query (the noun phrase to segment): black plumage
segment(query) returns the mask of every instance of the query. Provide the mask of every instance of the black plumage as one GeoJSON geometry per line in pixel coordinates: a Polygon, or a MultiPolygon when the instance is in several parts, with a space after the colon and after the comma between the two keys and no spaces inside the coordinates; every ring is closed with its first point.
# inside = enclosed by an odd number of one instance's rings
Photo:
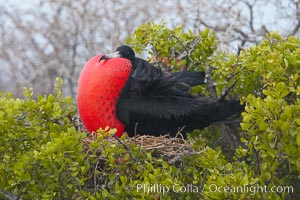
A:
{"type": "Polygon", "coordinates": [[[105,55],[99,60],[108,59],[114,57],[121,57],[129,59],[132,64],[132,70],[131,75],[121,93],[116,106],[117,114],[118,118],[125,124],[127,133],[131,136],[135,134],[143,134],[154,135],[169,134],[173,136],[180,130],[182,134],[195,129],[201,129],[208,126],[213,123],[218,122],[222,122],[232,115],[241,112],[243,108],[239,101],[234,100],[219,102],[214,101],[208,97],[190,94],[189,91],[191,87],[205,83],[205,72],[191,72],[185,71],[174,73],[167,73],[155,67],[145,60],[135,57],[135,54],[131,47],[123,45],[117,48],[117,52],[111,55],[105,55]]]}

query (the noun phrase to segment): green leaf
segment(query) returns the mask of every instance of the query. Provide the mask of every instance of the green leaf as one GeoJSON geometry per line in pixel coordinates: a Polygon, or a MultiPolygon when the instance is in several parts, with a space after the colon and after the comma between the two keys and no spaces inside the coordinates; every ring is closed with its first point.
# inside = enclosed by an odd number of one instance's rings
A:
{"type": "Polygon", "coordinates": [[[241,139],[241,142],[245,143],[249,141],[243,137],[241,137],[240,141],[241,139]]]}
{"type": "Polygon", "coordinates": [[[259,127],[260,128],[258,129],[262,131],[267,129],[268,128],[268,124],[263,121],[264,120],[259,120],[259,125],[258,123],[259,127]]]}
{"type": "Polygon", "coordinates": [[[130,156],[128,153],[124,155],[124,160],[129,160],[130,156]]]}
{"type": "Polygon", "coordinates": [[[283,124],[281,126],[281,130],[285,132],[287,132],[289,128],[290,124],[290,123],[286,121],[287,122],[283,122],[283,124]]]}
{"type": "Polygon", "coordinates": [[[251,126],[251,124],[249,123],[240,123],[240,125],[243,131],[244,129],[245,131],[249,129],[251,126]]]}
{"type": "Polygon", "coordinates": [[[300,133],[297,133],[296,138],[296,143],[299,147],[300,145],[300,133]]]}
{"type": "Polygon", "coordinates": [[[150,161],[152,161],[152,157],[151,153],[147,153],[147,159],[150,161]]]}
{"type": "Polygon", "coordinates": [[[286,87],[285,83],[283,82],[279,82],[278,84],[277,82],[276,89],[278,91],[283,91],[286,87]]]}

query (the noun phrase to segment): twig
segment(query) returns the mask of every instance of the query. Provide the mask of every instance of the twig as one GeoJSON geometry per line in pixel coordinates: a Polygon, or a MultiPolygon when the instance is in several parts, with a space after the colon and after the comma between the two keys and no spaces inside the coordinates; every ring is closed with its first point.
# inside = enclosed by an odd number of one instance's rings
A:
{"type": "Polygon", "coordinates": [[[160,149],[164,147],[166,146],[164,145],[160,145],[158,146],[145,147],[145,150],[160,149]]]}
{"type": "Polygon", "coordinates": [[[189,51],[180,39],[174,34],[171,35],[181,44],[182,48],[183,47],[188,54],[189,51]]]}
{"type": "Polygon", "coordinates": [[[6,191],[0,189],[0,194],[2,195],[3,192],[4,194],[5,199],[10,200],[21,200],[23,199],[19,196],[16,196],[16,195],[10,192],[6,191]]]}
{"type": "Polygon", "coordinates": [[[239,45],[238,46],[238,50],[237,55],[239,56],[242,50],[243,52],[245,49],[243,45],[243,44],[239,45]]]}
{"type": "Polygon", "coordinates": [[[249,10],[250,14],[250,21],[249,22],[250,28],[253,34],[254,32],[255,34],[255,30],[253,25],[254,21],[253,14],[253,7],[255,3],[254,4],[250,4],[250,3],[246,1],[241,1],[244,2],[246,4],[249,10]]]}
{"type": "Polygon", "coordinates": [[[95,166],[94,175],[94,185],[95,195],[97,191],[97,180],[95,171],[97,170],[99,162],[97,161],[95,166]]]}
{"type": "Polygon", "coordinates": [[[256,165],[255,166],[259,176],[260,175],[261,175],[260,165],[260,161],[259,157],[260,159],[259,150],[257,150],[254,148],[253,147],[254,155],[255,163],[256,165]]]}
{"type": "Polygon", "coordinates": [[[295,5],[296,11],[296,15],[297,23],[290,34],[288,35],[294,35],[299,31],[300,27],[300,5],[299,1],[295,1],[293,2],[295,5]]]}
{"type": "Polygon", "coordinates": [[[185,51],[185,53],[179,56],[179,58],[180,60],[186,57],[187,55],[189,59],[194,66],[195,63],[193,59],[192,59],[191,55],[193,52],[195,48],[195,47],[198,43],[200,39],[198,38],[200,37],[195,38],[192,42],[191,47],[190,45],[190,49],[187,49],[187,48],[183,43],[177,36],[173,34],[173,36],[180,44],[184,49],[185,51]]]}
{"type": "Polygon", "coordinates": [[[125,148],[132,159],[133,160],[137,163],[140,163],[138,161],[133,155],[130,148],[127,146],[126,145],[123,141],[121,141],[114,133],[113,137],[125,148]]]}
{"type": "Polygon", "coordinates": [[[219,101],[223,101],[228,94],[237,83],[239,80],[238,78],[236,81],[235,79],[235,81],[231,86],[227,86],[222,93],[220,98],[219,101]]]}
{"type": "MultiPolygon", "coordinates": [[[[221,96],[219,100],[219,101],[223,101],[228,94],[237,83],[240,80],[238,79],[230,86],[227,85],[223,92],[222,91],[221,96]]],[[[229,74],[231,75],[227,77],[226,80],[228,82],[233,78],[234,78],[237,73],[236,71],[235,73],[229,74]]],[[[242,67],[241,70],[242,71],[246,68],[244,67],[242,67]]],[[[236,62],[236,66],[239,66],[238,62],[237,64],[236,62]]],[[[239,52],[238,53],[239,55],[239,52]]]]}
{"type": "Polygon", "coordinates": [[[185,145],[183,145],[178,149],[175,151],[177,152],[184,148],[188,143],[187,141],[186,143],[183,144],[185,145]]]}
{"type": "Polygon", "coordinates": [[[196,37],[193,41],[193,44],[192,44],[190,49],[188,53],[189,60],[193,63],[191,64],[195,64],[195,63],[192,58],[191,55],[193,52],[195,48],[195,47],[200,40],[198,36],[197,39],[196,37]]]}
{"type": "Polygon", "coordinates": [[[135,123],[134,134],[135,137],[137,135],[137,131],[138,123],[139,122],[135,123]]]}
{"type": "Polygon", "coordinates": [[[181,160],[182,156],[182,154],[176,156],[175,157],[168,161],[168,163],[172,165],[173,164],[174,164],[179,160],[181,160]]]}
{"type": "Polygon", "coordinates": [[[167,162],[170,164],[174,164],[178,161],[181,160],[182,157],[188,155],[199,155],[203,153],[203,152],[207,150],[205,149],[202,150],[198,152],[183,153],[180,153],[174,157],[170,160],[167,162]]]}
{"type": "Polygon", "coordinates": [[[213,100],[218,101],[218,98],[215,87],[215,84],[212,79],[212,67],[210,66],[206,66],[205,75],[205,81],[207,84],[207,88],[210,96],[213,100]]]}
{"type": "MultiPolygon", "coordinates": [[[[182,138],[180,139],[184,139],[184,137],[182,133],[183,129],[184,131],[185,126],[182,127],[178,129],[180,130],[178,130],[176,135],[178,135],[182,138]]],[[[186,134],[185,135],[186,137],[186,134]]]]}

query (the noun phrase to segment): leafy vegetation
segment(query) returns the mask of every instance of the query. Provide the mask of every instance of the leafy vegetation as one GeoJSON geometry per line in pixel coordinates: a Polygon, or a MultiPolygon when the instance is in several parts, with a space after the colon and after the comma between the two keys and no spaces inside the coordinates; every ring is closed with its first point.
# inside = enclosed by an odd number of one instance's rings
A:
{"type": "MultiPolygon", "coordinates": [[[[217,84],[214,88],[218,97],[222,97],[225,91],[230,93],[225,98],[240,98],[246,106],[239,129],[233,133],[229,131],[229,136],[239,138],[230,149],[224,148],[224,142],[216,143],[217,140],[223,141],[224,130],[218,126],[212,126],[206,129],[194,131],[189,139],[193,144],[194,149],[202,153],[182,157],[180,164],[174,165],[138,145],[125,143],[126,135],[117,142],[112,136],[116,130],[98,130],[102,133],[96,138],[88,137],[84,131],[79,131],[80,123],[75,120],[76,108],[72,99],[62,95],[62,81],[57,79],[54,94],[34,97],[31,89],[24,89],[24,99],[15,98],[9,93],[0,93],[0,196],[5,196],[4,191],[11,193],[26,199],[195,199],[299,199],[300,167],[300,67],[300,40],[294,37],[283,38],[275,33],[268,35],[256,46],[243,50],[236,55],[217,51],[216,46],[217,42],[214,34],[209,29],[196,33],[183,31],[181,27],[170,29],[163,24],[155,24],[151,22],[139,27],[127,41],[138,52],[147,51],[150,60],[169,67],[173,71],[184,69],[205,71],[208,65],[212,70],[212,78],[217,84]]],[[[210,95],[203,86],[192,91],[206,95],[210,95]]]]}

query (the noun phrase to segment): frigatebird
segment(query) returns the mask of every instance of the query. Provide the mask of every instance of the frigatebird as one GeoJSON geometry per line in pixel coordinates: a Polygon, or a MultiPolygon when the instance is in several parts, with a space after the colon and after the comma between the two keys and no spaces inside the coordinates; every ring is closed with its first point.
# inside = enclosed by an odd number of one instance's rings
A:
{"type": "Polygon", "coordinates": [[[245,108],[238,100],[216,101],[206,96],[198,95],[194,95],[189,92],[191,87],[205,83],[205,72],[192,72],[184,71],[173,73],[166,72],[154,66],[145,60],[136,57],[133,49],[125,44],[116,49],[115,53],[106,55],[100,54],[88,61],[81,73],[78,86],[78,110],[82,121],[85,127],[90,131],[95,131],[100,128],[104,128],[107,126],[118,129],[116,134],[119,138],[125,130],[130,137],[136,134],[144,134],[157,136],[167,134],[174,136],[180,131],[185,137],[187,132],[197,129],[202,129],[213,123],[225,121],[234,114],[239,113],[245,108]]]}

